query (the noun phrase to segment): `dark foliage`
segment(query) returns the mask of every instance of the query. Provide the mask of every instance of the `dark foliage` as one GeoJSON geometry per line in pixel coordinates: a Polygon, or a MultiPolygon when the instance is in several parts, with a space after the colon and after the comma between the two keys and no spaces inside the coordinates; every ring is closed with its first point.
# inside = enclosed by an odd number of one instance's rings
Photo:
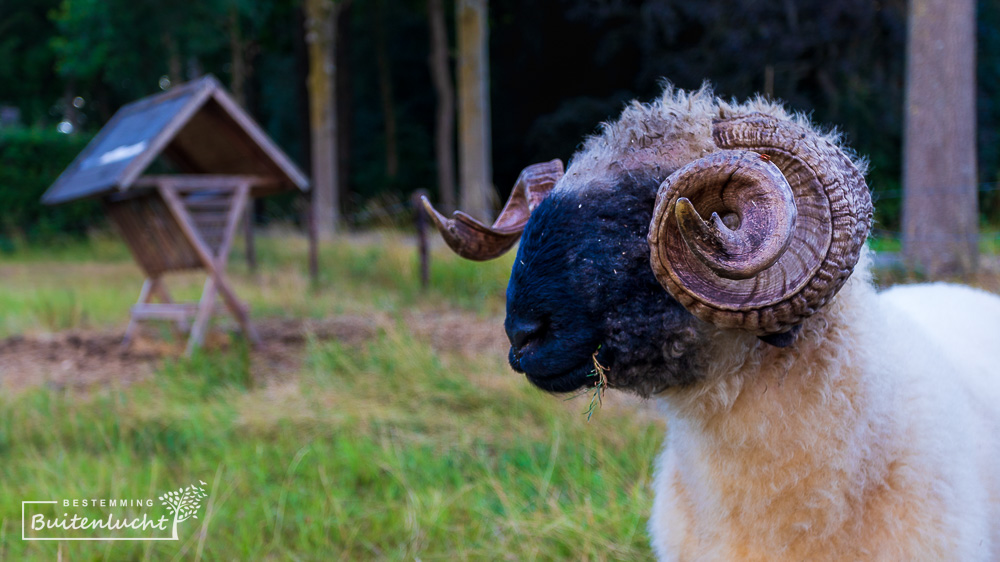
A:
{"type": "MultiPolygon", "coordinates": [[[[899,191],[905,32],[905,2],[901,0],[873,1],[782,0],[767,2],[652,0],[629,2],[610,0],[565,0],[542,7],[530,1],[495,1],[494,53],[505,45],[519,45],[514,55],[494,61],[494,111],[509,117],[497,123],[498,151],[498,186],[514,179],[522,163],[558,156],[565,158],[600,121],[616,117],[626,99],[649,100],[659,93],[663,79],[690,90],[708,80],[719,96],[743,99],[762,92],[784,101],[793,109],[811,113],[815,121],[837,126],[846,135],[848,144],[872,160],[870,183],[877,192],[899,191]],[[503,158],[510,153],[520,155],[516,162],[503,158]]],[[[880,222],[893,229],[898,223],[898,201],[890,200],[880,205],[880,222]]]]}
{"type": "Polygon", "coordinates": [[[14,237],[33,239],[61,234],[82,234],[89,228],[104,223],[98,202],[86,201],[55,207],[46,207],[40,204],[41,196],[91,139],[86,135],[67,136],[54,131],[31,129],[0,130],[0,250],[11,245],[14,237]]]}
{"type": "MultiPolygon", "coordinates": [[[[567,159],[600,122],[615,117],[628,100],[654,98],[663,79],[688,89],[710,81],[720,96],[742,98],[763,92],[842,130],[849,145],[871,160],[870,182],[878,199],[878,228],[898,230],[906,12],[906,0],[699,0],[555,0],[490,0],[490,47],[494,180],[503,198],[524,165],[557,157],[567,159]]],[[[232,78],[232,38],[238,39],[247,68],[245,97],[248,108],[291,157],[308,170],[308,127],[305,85],[306,53],[301,2],[294,0],[211,0],[185,4],[74,0],[11,0],[0,3],[0,104],[19,107],[24,125],[49,128],[66,118],[86,131],[95,132],[120,105],[157,91],[163,76],[186,79],[211,71],[228,84],[232,78]],[[81,108],[71,105],[77,95],[85,102],[81,108]]],[[[366,207],[398,207],[417,188],[433,189],[436,174],[433,147],[435,97],[428,67],[429,43],[426,2],[416,0],[367,1],[346,2],[338,33],[342,42],[338,55],[340,120],[347,218],[358,223],[366,207]],[[376,58],[380,39],[388,56],[391,96],[398,134],[399,172],[394,178],[386,173],[385,117],[376,58]]],[[[978,16],[978,87],[980,182],[997,181],[1000,139],[1000,3],[980,0],[978,16]]],[[[258,206],[258,218],[296,219],[299,212],[292,201],[274,200],[258,206]]],[[[990,222],[1000,221],[1000,191],[983,193],[983,219],[990,222]]],[[[450,39],[454,43],[454,2],[445,1],[450,39]]]]}

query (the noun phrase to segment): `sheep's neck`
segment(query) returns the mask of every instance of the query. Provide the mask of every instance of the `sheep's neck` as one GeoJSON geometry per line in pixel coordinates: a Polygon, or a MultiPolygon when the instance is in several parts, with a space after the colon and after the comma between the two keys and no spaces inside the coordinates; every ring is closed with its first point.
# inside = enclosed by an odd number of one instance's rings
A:
{"type": "Polygon", "coordinates": [[[849,526],[861,526],[861,513],[868,511],[889,466],[890,433],[882,382],[861,373],[870,373],[869,358],[856,350],[866,349],[855,340],[865,337],[846,327],[860,325],[852,321],[841,326],[820,322],[805,330],[794,347],[783,350],[757,344],[750,339],[741,342],[746,360],[729,374],[716,373],[714,382],[705,382],[705,387],[666,396],[668,415],[668,438],[675,491],[691,512],[691,519],[712,528],[720,541],[744,545],[748,555],[757,548],[809,552],[795,547],[852,536],[849,526]]]}

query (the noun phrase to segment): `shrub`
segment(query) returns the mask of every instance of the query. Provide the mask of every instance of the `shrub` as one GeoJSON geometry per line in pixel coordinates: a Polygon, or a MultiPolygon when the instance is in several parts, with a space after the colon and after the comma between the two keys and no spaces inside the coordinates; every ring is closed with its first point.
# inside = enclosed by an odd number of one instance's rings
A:
{"type": "Polygon", "coordinates": [[[21,237],[32,241],[67,236],[81,236],[92,227],[104,224],[104,215],[96,201],[82,201],[56,206],[45,206],[40,201],[42,195],[89,142],[91,135],[65,135],[52,130],[15,128],[0,130],[0,250],[12,247],[12,240],[21,237]]]}

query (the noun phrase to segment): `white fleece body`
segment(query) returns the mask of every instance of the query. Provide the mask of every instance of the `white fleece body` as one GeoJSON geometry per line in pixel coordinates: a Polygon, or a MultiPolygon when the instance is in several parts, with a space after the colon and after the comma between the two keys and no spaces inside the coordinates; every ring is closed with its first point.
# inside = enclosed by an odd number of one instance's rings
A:
{"type": "Polygon", "coordinates": [[[655,550],[660,560],[957,560],[1000,560],[1000,298],[980,291],[948,285],[903,286],[878,295],[868,280],[863,262],[838,296],[826,308],[805,322],[794,346],[779,350],[743,334],[720,330],[713,350],[714,364],[706,380],[692,387],[668,391],[659,397],[669,425],[666,446],[658,462],[655,505],[649,527],[655,550]]]}

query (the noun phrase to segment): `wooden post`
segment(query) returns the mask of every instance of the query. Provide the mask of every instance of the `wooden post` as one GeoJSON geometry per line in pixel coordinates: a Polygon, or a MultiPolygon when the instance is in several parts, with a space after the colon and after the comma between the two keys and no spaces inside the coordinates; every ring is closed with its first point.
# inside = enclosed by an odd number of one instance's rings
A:
{"type": "Polygon", "coordinates": [[[198,306],[194,321],[185,351],[185,355],[189,357],[193,354],[195,350],[203,344],[204,340],[211,317],[213,313],[216,299],[217,290],[214,277],[209,276],[206,280],[198,306]]]}
{"type": "Polygon", "coordinates": [[[414,209],[415,221],[418,243],[418,248],[420,263],[420,273],[421,289],[426,290],[429,286],[429,259],[426,215],[421,202],[421,197],[427,195],[427,191],[422,189],[416,191],[411,198],[411,203],[414,209]]]}
{"type": "MultiPolygon", "coordinates": [[[[157,277],[152,279],[151,288],[151,296],[156,295],[160,302],[172,306],[174,302],[161,278],[157,277]]],[[[190,332],[190,327],[187,322],[186,318],[182,317],[175,320],[175,333],[182,337],[186,335],[190,332]]]]}
{"type": "Polygon", "coordinates": [[[313,290],[318,290],[319,284],[318,232],[316,214],[317,211],[314,193],[310,192],[306,216],[308,236],[309,270],[310,283],[313,290]]]}
{"type": "Polygon", "coordinates": [[[247,206],[246,215],[244,219],[245,250],[248,269],[251,273],[256,273],[257,269],[257,259],[255,245],[254,220],[254,204],[251,200],[247,206]]]}
{"type": "MultiPolygon", "coordinates": [[[[126,329],[121,345],[121,350],[125,350],[130,346],[133,335],[138,326],[138,320],[134,314],[130,316],[130,321],[126,329]]],[[[146,278],[141,289],[137,304],[144,304],[148,302],[153,287],[154,281],[150,278],[146,278]]]]}

